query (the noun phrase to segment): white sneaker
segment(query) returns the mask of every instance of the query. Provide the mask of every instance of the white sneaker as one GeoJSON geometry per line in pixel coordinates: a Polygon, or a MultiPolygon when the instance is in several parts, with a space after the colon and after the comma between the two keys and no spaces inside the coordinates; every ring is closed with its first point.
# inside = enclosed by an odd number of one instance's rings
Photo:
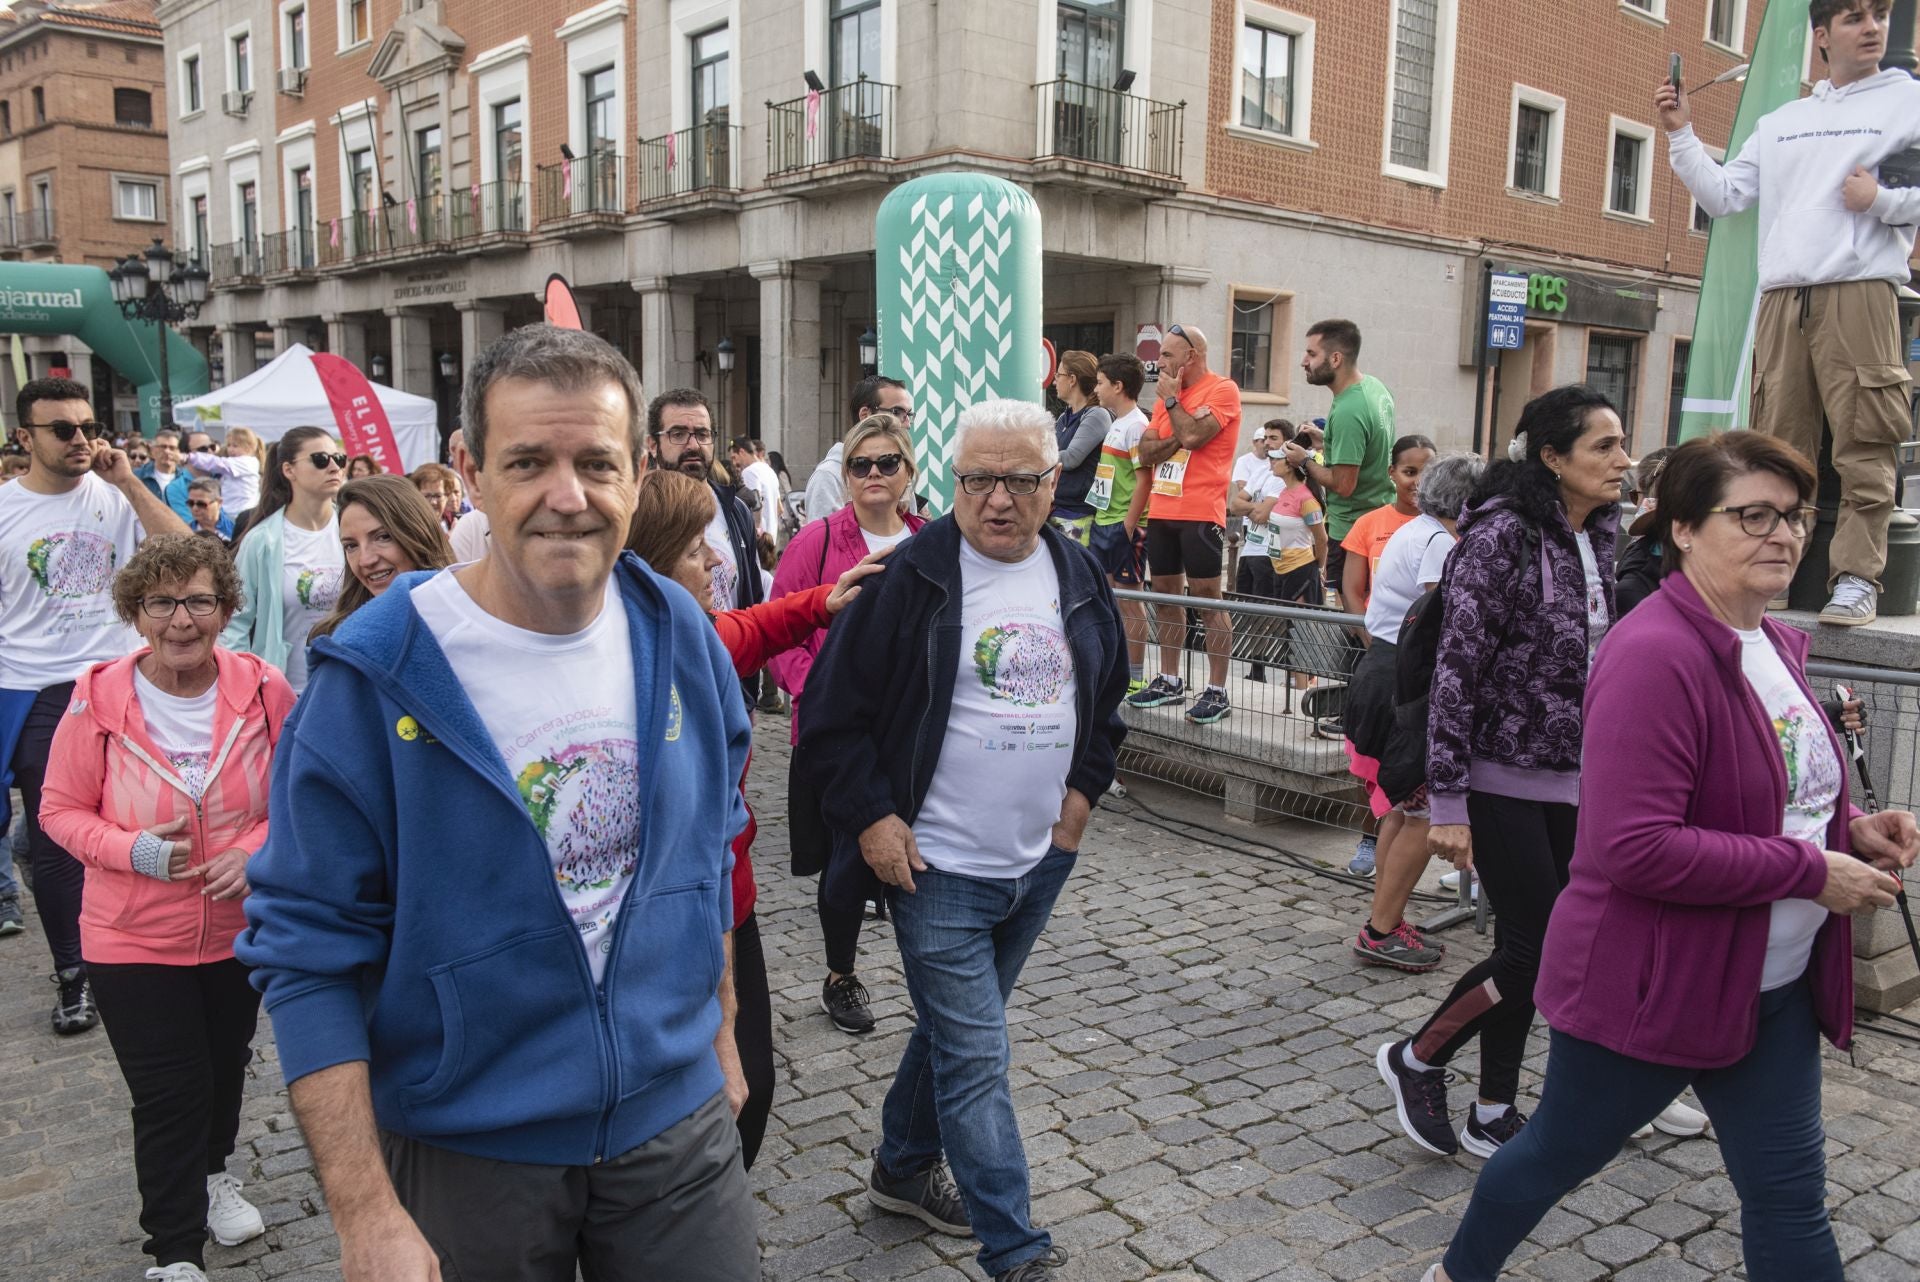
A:
{"type": "Polygon", "coordinates": [[[207,1282],[206,1274],[198,1267],[189,1262],[180,1262],[161,1268],[149,1268],[144,1275],[148,1282],[207,1282]]]}
{"type": "MultiPolygon", "coordinates": [[[[240,1195],[241,1181],[225,1172],[207,1177],[208,1205],[207,1225],[216,1241],[223,1246],[235,1246],[264,1234],[265,1227],[259,1210],[240,1195]]],[[[179,1279],[168,1278],[166,1282],[192,1282],[197,1272],[179,1279]]]]}
{"type": "Polygon", "coordinates": [[[1632,1138],[1643,1139],[1650,1137],[1655,1133],[1656,1128],[1663,1133],[1683,1138],[1696,1137],[1705,1133],[1709,1123],[1708,1115],[1676,1100],[1671,1103],[1653,1120],[1636,1131],[1632,1138]]]}
{"type": "MultiPolygon", "coordinates": [[[[1461,879],[1461,873],[1456,870],[1442,874],[1439,880],[1439,886],[1447,893],[1457,895],[1461,879]]],[[[1471,896],[1475,902],[1480,898],[1480,882],[1476,879],[1472,885],[1471,896]]]]}
{"type": "Polygon", "coordinates": [[[1833,594],[1828,604],[1820,611],[1819,618],[1822,623],[1844,626],[1858,626],[1875,622],[1877,617],[1877,591],[1869,581],[1853,574],[1841,574],[1836,581],[1833,594]]]}

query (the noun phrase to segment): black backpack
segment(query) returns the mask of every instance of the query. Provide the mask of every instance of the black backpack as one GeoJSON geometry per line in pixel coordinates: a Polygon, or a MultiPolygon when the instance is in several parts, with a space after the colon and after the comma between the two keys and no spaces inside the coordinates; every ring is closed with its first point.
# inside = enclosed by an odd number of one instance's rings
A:
{"type": "MultiPolygon", "coordinates": [[[[1414,601],[1399,632],[1395,656],[1394,731],[1387,754],[1380,759],[1377,783],[1391,804],[1397,805],[1411,797],[1426,781],[1430,694],[1445,611],[1445,591],[1455,563],[1450,553],[1440,581],[1414,601]]],[[[1531,522],[1523,522],[1522,566],[1531,564],[1538,555],[1540,532],[1531,522]]]]}

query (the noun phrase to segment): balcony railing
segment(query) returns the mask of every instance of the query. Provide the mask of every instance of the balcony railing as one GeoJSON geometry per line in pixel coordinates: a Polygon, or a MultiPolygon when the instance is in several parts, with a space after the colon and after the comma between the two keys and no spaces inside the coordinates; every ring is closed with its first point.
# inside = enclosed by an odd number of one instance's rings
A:
{"type": "Polygon", "coordinates": [[[450,238],[450,198],[442,193],[423,196],[383,210],[385,231],[382,247],[398,250],[418,250],[445,244],[450,238]]]}
{"type": "Polygon", "coordinates": [[[769,103],[768,175],[772,177],[829,164],[860,159],[890,160],[894,157],[895,86],[865,79],[781,103],[769,103]]]}
{"type": "Polygon", "coordinates": [[[491,235],[527,233],[530,228],[530,185],[522,181],[496,181],[471,188],[464,198],[456,194],[449,201],[451,239],[457,241],[468,241],[491,235]]]}
{"type": "Polygon", "coordinates": [[[51,244],[56,241],[56,229],[55,210],[49,206],[21,211],[16,217],[17,243],[23,246],[51,244]]]}
{"type": "Polygon", "coordinates": [[[639,173],[639,201],[644,203],[697,194],[738,191],[742,128],[715,121],[652,139],[642,140],[638,157],[639,173]]]}
{"type": "Polygon", "coordinates": [[[1182,174],[1184,103],[1162,103],[1115,90],[1061,78],[1035,85],[1040,132],[1036,160],[1063,159],[1112,166],[1179,182],[1182,174]]]}
{"type": "Polygon", "coordinates": [[[211,246],[209,253],[210,284],[215,287],[231,286],[257,281],[264,271],[262,250],[259,245],[242,240],[211,246]]]}
{"type": "Polygon", "coordinates": [[[593,151],[586,156],[538,168],[538,218],[542,223],[586,215],[623,215],[627,208],[626,169],[624,157],[612,151],[593,151]]]}

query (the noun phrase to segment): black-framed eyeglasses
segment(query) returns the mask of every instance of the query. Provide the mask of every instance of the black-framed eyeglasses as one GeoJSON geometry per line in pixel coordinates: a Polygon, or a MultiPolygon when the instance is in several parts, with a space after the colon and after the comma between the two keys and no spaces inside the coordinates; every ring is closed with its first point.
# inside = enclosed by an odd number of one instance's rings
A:
{"type": "Polygon", "coordinates": [[[664,430],[661,435],[672,444],[683,447],[691,441],[704,446],[709,445],[717,438],[712,428],[699,428],[675,427],[664,430]]]}
{"type": "Polygon", "coordinates": [[[330,466],[344,469],[348,463],[348,456],[342,452],[333,452],[315,451],[307,455],[308,460],[316,470],[325,470],[330,466]]]}
{"type": "Polygon", "coordinates": [[[48,423],[30,423],[28,427],[50,431],[60,442],[71,442],[77,433],[82,434],[89,440],[98,439],[107,433],[105,427],[99,422],[90,420],[77,423],[60,420],[48,423]]]}
{"type": "Polygon", "coordinates": [[[1813,529],[1818,509],[1812,506],[1800,506],[1784,511],[1764,502],[1733,506],[1719,506],[1708,509],[1709,514],[1724,514],[1736,516],[1744,533],[1752,537],[1763,538],[1770,536],[1784,520],[1790,532],[1800,538],[1806,538],[1813,529]]]}
{"type": "Polygon", "coordinates": [[[1018,473],[1006,474],[984,473],[959,473],[956,477],[964,493],[974,496],[990,495],[995,487],[1003,484],[1010,495],[1018,497],[1030,496],[1035,493],[1046,478],[1057,470],[1057,465],[1039,473],[1018,473]]]}
{"type": "Polygon", "coordinates": [[[910,426],[917,411],[911,406],[884,407],[877,412],[889,414],[893,416],[906,426],[910,426]]]}
{"type": "Polygon", "coordinates": [[[876,468],[883,477],[892,477],[899,472],[903,463],[903,456],[897,452],[874,457],[858,457],[847,461],[847,468],[850,474],[857,479],[866,479],[876,468]]]}
{"type": "Polygon", "coordinates": [[[165,597],[150,597],[141,599],[142,612],[148,617],[157,620],[170,620],[180,606],[185,606],[191,617],[208,617],[217,612],[221,601],[217,596],[210,594],[197,594],[181,598],[165,597]]]}

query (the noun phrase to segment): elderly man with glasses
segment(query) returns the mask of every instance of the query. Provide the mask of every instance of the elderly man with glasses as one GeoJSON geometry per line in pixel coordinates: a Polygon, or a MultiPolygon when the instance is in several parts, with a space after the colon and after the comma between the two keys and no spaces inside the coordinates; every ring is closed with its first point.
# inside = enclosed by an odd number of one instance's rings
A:
{"type": "Polygon", "coordinates": [[[954,509],[893,551],[886,571],[836,620],[810,672],[800,746],[834,836],[826,893],[842,905],[886,895],[917,1022],[884,1104],[868,1195],[882,1209],[917,1217],[940,1232],[980,1239],[980,1269],[1001,1282],[1042,1282],[1064,1263],[1066,1254],[1030,1222],[1028,1169],[1010,1094],[1005,1005],[1073,867],[1093,802],[1107,790],[1124,730],[1117,708],[1127,684],[1125,637],[1111,591],[1093,554],[1048,525],[1059,468],[1052,418],[1037,404],[990,400],[963,413],[956,436],[954,509]]]}
{"type": "Polygon", "coordinates": [[[75,680],[96,662],[119,658],[136,647],[139,638],[116,614],[111,592],[114,567],[125,563],[147,535],[188,533],[180,519],[135,473],[125,451],[112,448],[105,428],[95,420],[88,388],[66,378],[45,378],[27,382],[17,394],[18,438],[31,459],[26,475],[0,489],[0,826],[4,826],[8,775],[23,795],[37,909],[52,953],[58,994],[51,1018],[54,1032],[73,1035],[95,1026],[96,1015],[82,959],[79,928],[83,867],[39,827],[41,792],[54,731],[66,710],[75,680]]]}
{"type": "Polygon", "coordinates": [[[192,532],[217,539],[223,544],[230,544],[234,536],[233,519],[222,511],[220,483],[210,478],[197,478],[190,483],[187,504],[190,514],[192,532]]]}

